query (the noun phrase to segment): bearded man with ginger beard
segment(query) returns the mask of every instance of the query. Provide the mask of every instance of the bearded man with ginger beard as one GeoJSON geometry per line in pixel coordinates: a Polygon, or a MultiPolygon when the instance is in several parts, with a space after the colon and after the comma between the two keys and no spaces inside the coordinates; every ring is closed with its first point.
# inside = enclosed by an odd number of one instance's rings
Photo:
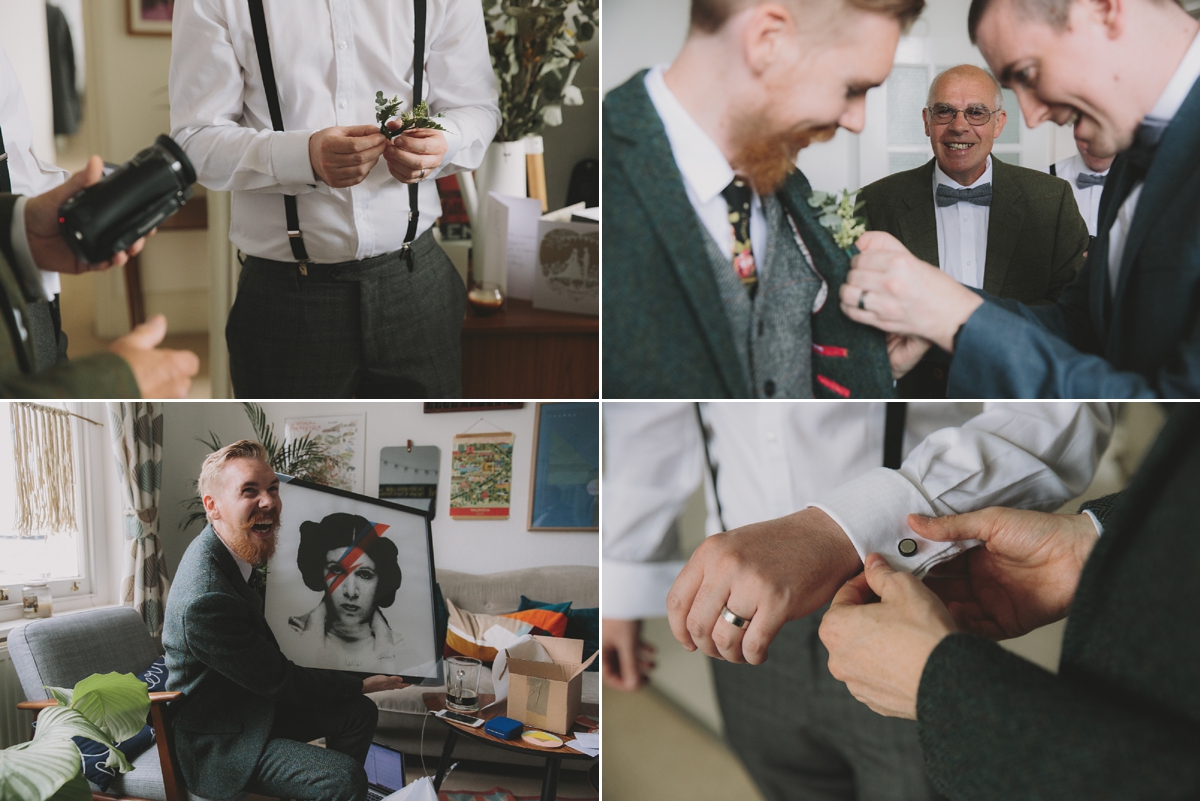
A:
{"type": "Polygon", "coordinates": [[[406,686],[398,677],[374,676],[364,680],[344,673],[299,667],[284,657],[262,613],[262,597],[256,592],[266,560],[274,553],[281,510],[278,481],[261,444],[243,439],[215,452],[205,459],[197,485],[210,523],[190,545],[181,562],[167,602],[163,636],[169,689],[185,694],[173,707],[176,748],[183,777],[191,793],[208,798],[226,798],[244,791],[275,797],[329,801],[361,801],[367,797],[367,781],[363,766],[375,729],[378,710],[366,693],[406,686]],[[306,744],[324,736],[326,748],[306,744]]]}
{"type": "Polygon", "coordinates": [[[858,133],[865,122],[865,94],[887,78],[900,34],[922,10],[925,0],[693,0],[688,38],[673,64],[641,72],[605,97],[603,116],[604,260],[604,385],[606,398],[801,398],[892,397],[893,387],[884,338],[848,320],[835,300],[850,266],[808,202],[813,189],[794,163],[803,146],[832,137],[839,127],[858,133]]]}

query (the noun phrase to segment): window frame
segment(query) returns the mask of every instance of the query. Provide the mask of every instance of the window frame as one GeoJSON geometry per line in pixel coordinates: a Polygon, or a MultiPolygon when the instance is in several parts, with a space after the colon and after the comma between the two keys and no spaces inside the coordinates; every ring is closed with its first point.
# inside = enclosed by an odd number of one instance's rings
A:
{"type": "MultiPolygon", "coordinates": [[[[76,470],[76,494],[80,575],[49,581],[49,586],[54,604],[54,614],[107,604],[112,597],[108,572],[110,541],[104,534],[108,530],[104,489],[107,480],[105,459],[111,459],[107,423],[95,425],[72,416],[73,454],[76,470]]],[[[8,601],[0,601],[0,627],[6,628],[23,620],[21,595],[24,582],[0,585],[9,594],[8,601]]],[[[63,407],[74,414],[94,420],[105,420],[103,404],[85,404],[77,402],[66,402],[63,407]]]]}

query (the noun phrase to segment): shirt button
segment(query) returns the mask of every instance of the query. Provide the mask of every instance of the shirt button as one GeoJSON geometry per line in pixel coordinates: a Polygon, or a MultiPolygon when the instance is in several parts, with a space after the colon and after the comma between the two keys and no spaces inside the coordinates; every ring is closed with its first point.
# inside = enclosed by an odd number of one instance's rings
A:
{"type": "Polygon", "coordinates": [[[764,384],[764,394],[768,397],[773,397],[776,389],[775,381],[771,380],[767,380],[764,384]]]}
{"type": "Polygon", "coordinates": [[[910,557],[916,554],[918,547],[917,542],[913,539],[909,538],[901,539],[898,545],[898,549],[900,554],[905,557],[910,557]]]}
{"type": "Polygon", "coordinates": [[[347,49],[347,42],[344,40],[340,40],[338,43],[338,48],[343,50],[347,49]]]}
{"type": "Polygon", "coordinates": [[[347,107],[347,101],[344,100],[339,102],[339,108],[344,109],[347,107]]]}

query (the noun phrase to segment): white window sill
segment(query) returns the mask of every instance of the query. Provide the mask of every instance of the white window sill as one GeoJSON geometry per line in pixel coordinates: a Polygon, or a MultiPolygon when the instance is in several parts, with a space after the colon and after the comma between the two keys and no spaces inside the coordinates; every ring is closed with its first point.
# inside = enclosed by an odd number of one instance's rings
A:
{"type": "MultiPolygon", "coordinates": [[[[55,610],[52,617],[65,616],[93,609],[112,608],[120,605],[99,603],[94,594],[62,600],[54,599],[55,610]]],[[[8,605],[0,606],[0,642],[5,642],[11,630],[27,621],[21,616],[20,605],[16,604],[15,609],[8,605]],[[15,611],[15,618],[11,615],[15,611]]]]}

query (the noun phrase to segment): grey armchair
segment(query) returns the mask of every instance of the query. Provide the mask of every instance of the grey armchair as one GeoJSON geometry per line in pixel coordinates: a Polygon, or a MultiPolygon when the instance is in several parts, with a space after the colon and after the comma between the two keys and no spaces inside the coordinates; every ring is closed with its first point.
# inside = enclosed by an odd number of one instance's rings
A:
{"type": "MultiPolygon", "coordinates": [[[[27,700],[18,707],[35,711],[56,704],[43,687],[72,687],[80,680],[95,673],[113,672],[139,674],[147,669],[161,654],[136,610],[128,607],[118,607],[32,621],[15,628],[9,635],[8,648],[27,700]]],[[[179,697],[180,693],[151,693],[151,718],[157,745],[133,760],[134,770],[117,778],[104,794],[93,788],[93,800],[104,801],[202,801],[186,792],[174,756],[167,703],[179,697]]]]}

